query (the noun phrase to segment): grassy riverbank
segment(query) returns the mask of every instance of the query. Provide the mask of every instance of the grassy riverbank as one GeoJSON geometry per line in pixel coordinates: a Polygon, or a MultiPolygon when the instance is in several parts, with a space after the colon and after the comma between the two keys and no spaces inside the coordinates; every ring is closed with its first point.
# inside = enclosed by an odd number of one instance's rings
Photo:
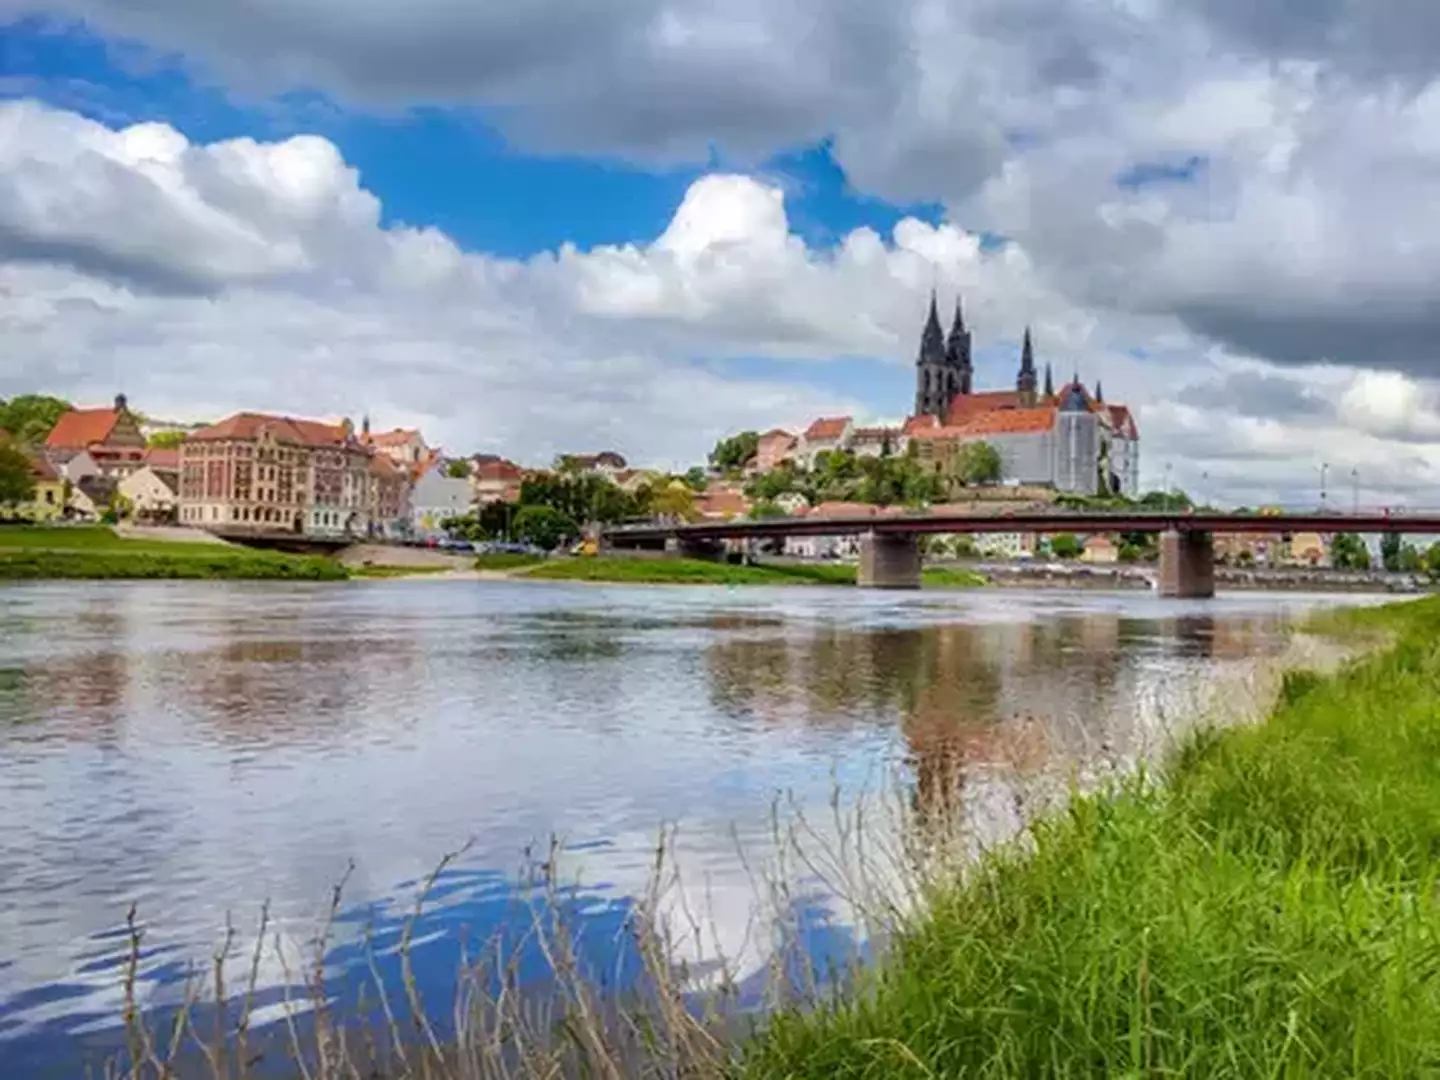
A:
{"type": "MultiPolygon", "coordinates": [[[[855,585],[857,569],[852,565],[836,563],[761,563],[748,566],[683,558],[645,559],[606,557],[578,557],[547,561],[522,575],[534,579],[644,584],[779,585],[855,585]]],[[[982,577],[969,571],[947,568],[934,568],[923,571],[923,582],[927,587],[946,588],[974,587],[986,583],[982,577]]]]}
{"type": "Polygon", "coordinates": [[[1440,742],[1440,599],[1329,616],[1327,629],[1392,635],[1390,647],[1332,677],[1293,673],[1268,724],[1196,737],[1175,759],[1163,788],[1133,783],[1116,795],[1077,799],[1063,816],[1034,827],[1030,849],[999,852],[959,883],[941,887],[858,992],[817,1011],[779,1015],[745,1057],[746,1072],[753,1077],[1116,1076],[1416,1076],[1440,1069],[1440,742]]]}
{"type": "Polygon", "coordinates": [[[101,526],[54,527],[0,526],[0,580],[89,579],[232,579],[337,581],[348,578],[347,569],[332,559],[314,556],[295,556],[212,543],[130,539],[117,535],[112,529],[101,526]]]}

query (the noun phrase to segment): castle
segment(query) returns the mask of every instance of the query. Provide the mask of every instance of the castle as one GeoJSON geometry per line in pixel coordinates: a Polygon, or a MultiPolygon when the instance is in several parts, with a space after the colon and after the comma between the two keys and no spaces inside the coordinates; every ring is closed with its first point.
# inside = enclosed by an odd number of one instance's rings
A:
{"type": "Polygon", "coordinates": [[[1047,485],[1063,492],[1138,495],[1139,437],[1134,418],[1126,406],[1106,403],[1098,381],[1092,394],[1076,375],[1056,391],[1050,365],[1046,363],[1043,388],[1039,384],[1030,329],[1025,329],[1014,390],[974,391],[973,384],[972,339],[958,298],[948,337],[942,329],[933,292],[916,362],[916,388],[913,415],[905,421],[904,434],[920,444],[921,456],[939,463],[966,441],[986,441],[999,452],[1004,480],[1020,483],[1047,485]]]}

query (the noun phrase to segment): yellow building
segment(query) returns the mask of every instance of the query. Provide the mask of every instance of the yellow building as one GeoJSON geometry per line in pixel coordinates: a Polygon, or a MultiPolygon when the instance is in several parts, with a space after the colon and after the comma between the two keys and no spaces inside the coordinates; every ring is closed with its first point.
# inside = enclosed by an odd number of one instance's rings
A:
{"type": "Polygon", "coordinates": [[[65,481],[51,465],[42,458],[33,458],[31,464],[33,490],[30,501],[5,507],[4,515],[38,523],[50,522],[59,519],[63,514],[66,502],[65,495],[65,481]]]}

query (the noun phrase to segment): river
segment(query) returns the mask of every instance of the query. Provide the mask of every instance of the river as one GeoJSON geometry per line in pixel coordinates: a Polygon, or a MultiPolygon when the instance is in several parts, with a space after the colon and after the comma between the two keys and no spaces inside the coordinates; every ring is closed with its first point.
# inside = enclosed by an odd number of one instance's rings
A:
{"type": "MultiPolygon", "coordinates": [[[[1203,602],[1163,601],[1151,594],[1002,590],[894,594],[836,589],[712,589],[400,581],[311,586],[233,583],[48,583],[0,589],[0,1075],[67,1074],[79,1057],[117,1045],[131,903],[146,928],[136,996],[157,1009],[177,1003],[187,974],[214,952],[229,912],[243,944],[268,900],[273,934],[300,959],[337,882],[347,875],[331,984],[363,982],[362,937],[392,944],[424,878],[445,853],[472,842],[441,878],[417,939],[417,979],[433,1001],[452,991],[460,931],[473,941],[516,919],[525,849],[556,835],[580,884],[561,897],[602,963],[648,877],[660,826],[677,822],[676,856],[741,979],[764,966],[751,929],[755,887],[739,851],[769,843],[777,792],[788,809],[824,817],[833,795],[882,790],[896,777],[916,805],[960,806],[979,843],[1014,831],[1025,812],[1015,777],[1068,778],[1132,766],[1180,718],[1233,704],[1254,672],[1287,646],[1294,613],[1356,597],[1240,594],[1203,602]]],[[[259,971],[260,1001],[271,1008],[295,973],[268,958],[259,971]]]]}

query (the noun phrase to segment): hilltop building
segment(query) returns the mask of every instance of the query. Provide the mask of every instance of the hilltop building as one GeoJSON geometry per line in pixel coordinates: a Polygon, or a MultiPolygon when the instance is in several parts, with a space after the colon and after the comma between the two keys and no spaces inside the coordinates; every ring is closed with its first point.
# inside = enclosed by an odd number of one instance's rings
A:
{"type": "Polygon", "coordinates": [[[1106,403],[1098,382],[1093,393],[1076,376],[1056,389],[1050,363],[1040,372],[1030,329],[1024,331],[1014,389],[976,390],[971,335],[958,300],[948,335],[942,327],[933,293],[917,356],[913,413],[899,427],[859,427],[852,417],[821,417],[796,437],[777,429],[762,436],[762,457],[767,468],[786,460],[810,468],[822,452],[844,450],[863,456],[907,453],[913,443],[916,455],[939,471],[951,469],[961,445],[984,441],[998,451],[1005,483],[1038,486],[1069,493],[1138,495],[1139,481],[1139,436],[1134,417],[1126,405],[1106,403]]]}

